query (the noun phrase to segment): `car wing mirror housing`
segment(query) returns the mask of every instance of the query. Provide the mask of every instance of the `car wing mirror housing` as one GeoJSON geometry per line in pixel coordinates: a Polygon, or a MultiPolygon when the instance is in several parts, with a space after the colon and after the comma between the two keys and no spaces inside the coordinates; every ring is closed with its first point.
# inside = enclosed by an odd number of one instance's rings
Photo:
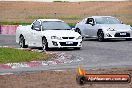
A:
{"type": "Polygon", "coordinates": [[[93,26],[96,24],[93,22],[89,22],[86,24],[89,24],[93,26]]]}
{"type": "Polygon", "coordinates": [[[37,31],[41,31],[41,29],[37,27],[37,28],[34,29],[37,31]]]}
{"type": "Polygon", "coordinates": [[[93,26],[96,24],[94,23],[90,24],[93,26]]]}

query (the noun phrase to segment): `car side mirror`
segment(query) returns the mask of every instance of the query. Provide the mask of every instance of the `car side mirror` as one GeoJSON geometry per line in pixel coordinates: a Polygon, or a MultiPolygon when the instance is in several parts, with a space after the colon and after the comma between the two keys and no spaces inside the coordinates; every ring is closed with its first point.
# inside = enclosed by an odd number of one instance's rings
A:
{"type": "Polygon", "coordinates": [[[96,24],[92,22],[88,22],[88,24],[91,24],[93,26],[96,24]]]}
{"type": "Polygon", "coordinates": [[[35,28],[36,31],[41,31],[41,29],[39,28],[35,28]]]}

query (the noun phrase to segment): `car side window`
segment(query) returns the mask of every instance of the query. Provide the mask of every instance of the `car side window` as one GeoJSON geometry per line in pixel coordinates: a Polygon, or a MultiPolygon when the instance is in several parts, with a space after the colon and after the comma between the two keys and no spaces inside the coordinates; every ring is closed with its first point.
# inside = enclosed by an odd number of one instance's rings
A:
{"type": "Polygon", "coordinates": [[[35,21],[33,24],[33,30],[36,30],[36,28],[39,28],[40,30],[41,26],[41,25],[39,21],[35,21]]]}
{"type": "Polygon", "coordinates": [[[89,24],[94,23],[94,19],[92,18],[88,18],[86,22],[86,24],[89,24]]]}

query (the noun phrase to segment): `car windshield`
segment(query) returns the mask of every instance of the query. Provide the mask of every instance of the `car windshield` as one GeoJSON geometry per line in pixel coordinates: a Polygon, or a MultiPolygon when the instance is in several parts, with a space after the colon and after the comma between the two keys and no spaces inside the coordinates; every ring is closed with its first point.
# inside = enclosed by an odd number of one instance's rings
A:
{"type": "Polygon", "coordinates": [[[43,22],[42,23],[42,29],[45,30],[70,30],[72,28],[68,27],[70,26],[65,23],[60,21],[45,21],[43,22]]]}
{"type": "Polygon", "coordinates": [[[121,22],[115,18],[113,17],[100,17],[102,18],[96,18],[95,20],[97,25],[98,24],[121,24],[121,22]]]}

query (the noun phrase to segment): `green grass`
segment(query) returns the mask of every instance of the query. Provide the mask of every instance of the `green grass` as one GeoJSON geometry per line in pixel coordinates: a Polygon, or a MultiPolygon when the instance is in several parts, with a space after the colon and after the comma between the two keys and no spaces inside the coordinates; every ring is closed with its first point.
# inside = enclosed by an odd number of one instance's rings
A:
{"type": "Polygon", "coordinates": [[[75,26],[77,24],[75,23],[68,23],[69,26],[75,26]]]}
{"type": "Polygon", "coordinates": [[[55,15],[53,16],[28,16],[27,19],[34,19],[32,20],[37,19],[54,19],[55,18],[63,20],[80,20],[80,17],[76,16],[57,16],[57,13],[55,17],[55,15]]]}
{"type": "Polygon", "coordinates": [[[0,25],[30,25],[32,23],[20,22],[0,22],[0,25]]]}
{"type": "Polygon", "coordinates": [[[34,52],[22,50],[10,48],[0,48],[0,63],[7,63],[22,62],[26,62],[36,60],[46,60],[50,57],[45,53],[34,52]]]}
{"type": "Polygon", "coordinates": [[[37,19],[53,19],[55,17],[47,16],[28,16],[27,19],[34,19],[32,20],[37,19]]]}

